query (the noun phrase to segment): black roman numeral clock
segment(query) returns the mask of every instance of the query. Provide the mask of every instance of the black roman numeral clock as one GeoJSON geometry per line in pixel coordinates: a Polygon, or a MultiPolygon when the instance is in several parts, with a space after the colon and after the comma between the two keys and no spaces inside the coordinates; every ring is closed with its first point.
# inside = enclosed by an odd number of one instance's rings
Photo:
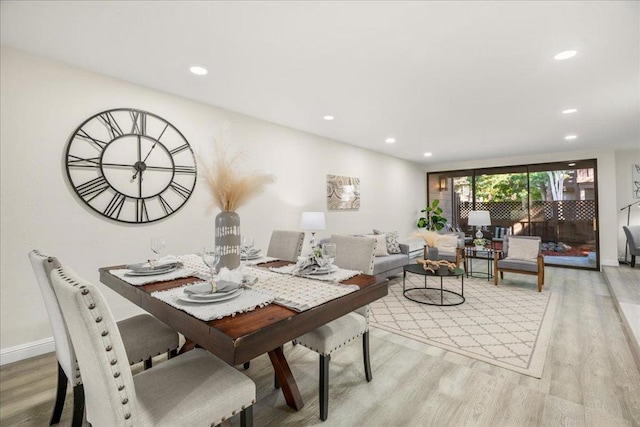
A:
{"type": "Polygon", "coordinates": [[[127,223],[148,223],[168,217],[182,207],[190,197],[195,187],[197,174],[195,157],[190,145],[180,131],[164,119],[152,113],[130,108],[120,108],[102,112],[85,120],[71,135],[66,148],[66,169],[69,181],[79,198],[92,209],[101,215],[114,220],[127,223]]]}

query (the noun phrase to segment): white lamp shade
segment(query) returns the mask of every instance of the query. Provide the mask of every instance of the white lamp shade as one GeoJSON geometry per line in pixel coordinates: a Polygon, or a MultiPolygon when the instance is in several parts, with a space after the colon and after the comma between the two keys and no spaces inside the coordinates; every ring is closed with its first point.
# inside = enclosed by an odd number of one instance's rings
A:
{"type": "Polygon", "coordinates": [[[468,226],[486,226],[491,225],[490,215],[489,211],[470,211],[468,218],[468,226]]]}
{"type": "Polygon", "coordinates": [[[302,212],[301,219],[300,228],[304,230],[325,230],[325,219],[324,212],[302,212]]]}

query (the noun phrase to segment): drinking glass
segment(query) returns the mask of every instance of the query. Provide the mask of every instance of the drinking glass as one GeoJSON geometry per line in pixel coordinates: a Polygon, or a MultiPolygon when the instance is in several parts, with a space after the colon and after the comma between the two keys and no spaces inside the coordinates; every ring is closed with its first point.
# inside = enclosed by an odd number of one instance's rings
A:
{"type": "Polygon", "coordinates": [[[201,256],[203,261],[205,265],[209,267],[210,271],[211,279],[215,276],[216,269],[218,264],[220,260],[220,253],[218,247],[210,247],[204,246],[201,251],[201,256]]]}
{"type": "Polygon", "coordinates": [[[254,246],[254,238],[250,236],[242,236],[241,241],[241,250],[244,255],[248,257],[250,249],[254,246]]]}
{"type": "Polygon", "coordinates": [[[164,251],[165,247],[165,239],[162,237],[153,237],[150,243],[150,247],[152,251],[155,255],[155,259],[150,260],[150,264],[152,268],[154,268],[156,263],[159,258],[160,254],[164,251]]]}
{"type": "Polygon", "coordinates": [[[322,247],[322,255],[323,257],[326,261],[327,268],[331,271],[331,269],[336,257],[336,244],[334,243],[325,243],[322,247]]]}

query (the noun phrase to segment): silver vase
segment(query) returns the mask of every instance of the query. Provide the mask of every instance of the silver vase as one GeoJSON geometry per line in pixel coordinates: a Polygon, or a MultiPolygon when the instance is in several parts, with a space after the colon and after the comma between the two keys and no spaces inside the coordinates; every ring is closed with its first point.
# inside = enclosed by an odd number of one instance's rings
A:
{"type": "Polygon", "coordinates": [[[427,250],[427,258],[428,260],[437,261],[439,253],[438,248],[429,246],[427,250]]]}
{"type": "Polygon", "coordinates": [[[223,267],[231,269],[239,268],[241,258],[240,249],[241,242],[240,223],[239,215],[235,212],[229,211],[222,211],[215,217],[215,244],[220,252],[220,262],[218,263],[217,272],[223,267]]]}

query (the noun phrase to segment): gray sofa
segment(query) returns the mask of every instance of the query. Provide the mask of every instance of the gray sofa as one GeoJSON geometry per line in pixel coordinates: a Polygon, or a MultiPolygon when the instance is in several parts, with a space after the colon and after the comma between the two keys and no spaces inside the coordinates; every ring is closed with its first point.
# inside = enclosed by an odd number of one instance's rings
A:
{"type": "MultiPolygon", "coordinates": [[[[385,277],[389,277],[403,273],[403,267],[409,263],[409,246],[405,244],[400,244],[401,254],[389,254],[388,256],[376,257],[374,259],[374,267],[373,274],[385,277]]],[[[321,244],[330,242],[328,238],[320,240],[319,244],[321,244]]]]}

